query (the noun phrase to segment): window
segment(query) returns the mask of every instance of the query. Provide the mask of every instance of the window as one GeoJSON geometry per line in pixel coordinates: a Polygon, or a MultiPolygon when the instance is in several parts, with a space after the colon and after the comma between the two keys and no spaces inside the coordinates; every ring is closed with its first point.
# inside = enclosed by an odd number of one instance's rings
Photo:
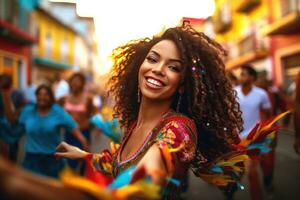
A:
{"type": "Polygon", "coordinates": [[[50,58],[52,57],[52,41],[51,34],[49,32],[46,34],[45,41],[45,57],[50,58]]]}
{"type": "Polygon", "coordinates": [[[68,63],[68,57],[69,47],[69,43],[67,39],[68,38],[64,38],[62,42],[61,43],[61,61],[65,63],[68,63]]]}

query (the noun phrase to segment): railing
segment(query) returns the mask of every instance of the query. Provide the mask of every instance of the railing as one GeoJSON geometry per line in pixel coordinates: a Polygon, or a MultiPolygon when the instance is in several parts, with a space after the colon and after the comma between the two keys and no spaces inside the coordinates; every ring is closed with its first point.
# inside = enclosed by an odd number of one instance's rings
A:
{"type": "Polygon", "coordinates": [[[250,35],[246,37],[242,40],[240,41],[238,45],[239,49],[239,55],[241,56],[247,53],[251,52],[255,50],[255,38],[253,34],[250,34],[250,35]]]}
{"type": "Polygon", "coordinates": [[[281,16],[282,17],[283,17],[293,12],[300,12],[300,0],[280,0],[281,16]]]}

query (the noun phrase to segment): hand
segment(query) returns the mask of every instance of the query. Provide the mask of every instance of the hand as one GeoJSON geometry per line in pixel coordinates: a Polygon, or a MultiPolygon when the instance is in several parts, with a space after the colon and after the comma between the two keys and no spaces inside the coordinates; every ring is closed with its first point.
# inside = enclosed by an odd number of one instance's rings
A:
{"type": "Polygon", "coordinates": [[[57,151],[54,155],[58,157],[61,157],[73,159],[80,159],[85,158],[88,154],[88,152],[82,150],[77,147],[70,145],[64,142],[61,142],[57,147],[56,149],[57,151]]]}
{"type": "Polygon", "coordinates": [[[300,154],[300,137],[296,137],[295,140],[294,147],[295,151],[299,156],[300,154]]]}

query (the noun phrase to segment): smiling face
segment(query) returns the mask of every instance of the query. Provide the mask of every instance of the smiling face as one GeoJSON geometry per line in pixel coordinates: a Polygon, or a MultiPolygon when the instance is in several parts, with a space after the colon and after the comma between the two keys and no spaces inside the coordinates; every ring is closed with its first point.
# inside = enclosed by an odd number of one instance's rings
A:
{"type": "Polygon", "coordinates": [[[37,106],[42,108],[43,107],[50,107],[53,102],[53,98],[52,100],[51,95],[47,89],[43,88],[42,88],[37,92],[36,96],[37,100],[37,106]]]}
{"type": "Polygon", "coordinates": [[[146,57],[141,66],[139,70],[139,86],[142,94],[142,98],[145,98],[153,100],[165,101],[166,100],[171,102],[174,95],[178,90],[180,86],[183,75],[184,67],[181,60],[179,51],[176,46],[174,42],[170,40],[162,40],[152,47],[146,57]]]}

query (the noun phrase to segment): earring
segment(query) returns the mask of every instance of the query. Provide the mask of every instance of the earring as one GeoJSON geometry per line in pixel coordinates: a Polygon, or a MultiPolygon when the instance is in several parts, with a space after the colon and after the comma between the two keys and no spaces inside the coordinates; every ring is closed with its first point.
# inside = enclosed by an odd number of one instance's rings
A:
{"type": "Polygon", "coordinates": [[[137,102],[140,103],[140,88],[138,86],[137,98],[137,102]]]}
{"type": "Polygon", "coordinates": [[[181,89],[179,89],[179,98],[177,103],[176,112],[179,112],[181,102],[182,98],[183,90],[181,89]]]}

